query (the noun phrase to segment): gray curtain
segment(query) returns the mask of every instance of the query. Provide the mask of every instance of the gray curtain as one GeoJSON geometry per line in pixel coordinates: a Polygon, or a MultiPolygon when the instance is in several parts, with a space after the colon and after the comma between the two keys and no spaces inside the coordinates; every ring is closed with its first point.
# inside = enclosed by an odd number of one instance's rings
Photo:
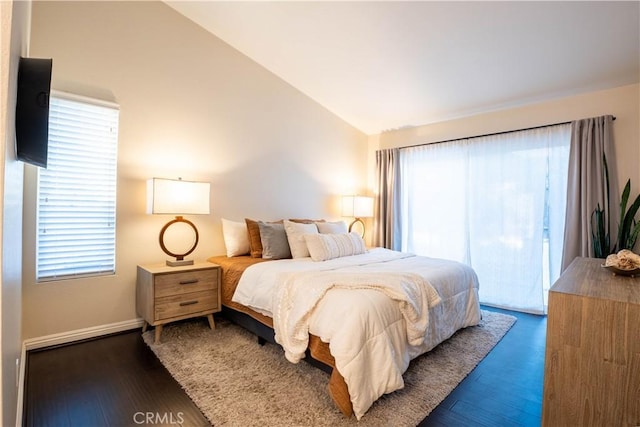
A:
{"type": "Polygon", "coordinates": [[[598,203],[602,209],[606,203],[606,189],[604,177],[603,156],[606,156],[609,173],[610,190],[610,204],[607,208],[611,219],[610,236],[617,236],[617,223],[619,216],[619,202],[620,197],[612,131],[613,117],[609,115],[600,117],[585,119],[572,122],[567,191],[567,202],[565,222],[564,244],[562,260],[562,272],[566,269],[575,257],[594,257],[591,234],[591,215],[598,203]]]}
{"type": "Polygon", "coordinates": [[[399,149],[394,148],[376,151],[376,195],[374,203],[373,238],[373,245],[399,251],[401,249],[400,218],[400,184],[399,149]]]}

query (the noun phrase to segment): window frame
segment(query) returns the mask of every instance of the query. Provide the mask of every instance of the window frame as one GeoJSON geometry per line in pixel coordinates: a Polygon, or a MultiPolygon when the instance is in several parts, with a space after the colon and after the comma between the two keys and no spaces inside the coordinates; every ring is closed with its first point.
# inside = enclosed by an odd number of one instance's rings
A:
{"type": "MultiPolygon", "coordinates": [[[[108,178],[104,180],[109,190],[105,191],[109,196],[104,212],[111,216],[112,231],[109,236],[113,243],[103,245],[109,249],[105,253],[111,258],[107,263],[107,269],[98,269],[99,262],[95,264],[92,271],[78,271],[78,267],[59,268],[51,274],[44,275],[41,266],[43,261],[41,243],[41,213],[43,209],[41,205],[41,190],[43,169],[37,168],[36,178],[35,223],[35,277],[36,283],[50,282],[91,277],[106,276],[112,276],[116,274],[117,228],[117,195],[119,128],[120,124],[120,106],[112,102],[54,90],[50,93],[51,100],[56,99],[64,101],[82,104],[93,107],[115,110],[115,117],[103,123],[111,125],[112,135],[106,137],[112,140],[113,145],[107,145],[111,154],[110,161],[106,167],[108,178]]],[[[52,108],[50,103],[50,120],[49,148],[51,148],[51,112],[52,108]]],[[[47,169],[49,171],[52,166],[51,157],[47,169]]],[[[88,127],[86,121],[82,124],[88,127]]],[[[108,134],[104,132],[103,137],[108,134]]]]}

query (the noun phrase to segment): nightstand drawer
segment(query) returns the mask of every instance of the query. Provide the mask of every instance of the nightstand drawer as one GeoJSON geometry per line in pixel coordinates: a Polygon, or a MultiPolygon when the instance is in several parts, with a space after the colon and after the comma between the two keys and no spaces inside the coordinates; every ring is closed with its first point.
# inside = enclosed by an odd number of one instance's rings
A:
{"type": "Polygon", "coordinates": [[[162,264],[139,265],[137,269],[136,292],[136,311],[144,320],[142,332],[146,331],[148,326],[155,326],[155,343],[159,342],[164,324],[193,317],[206,317],[211,329],[216,329],[213,314],[221,311],[220,266],[209,262],[201,262],[189,265],[179,266],[169,266],[162,264]]]}
{"type": "Polygon", "coordinates": [[[208,291],[196,292],[188,294],[163,297],[164,298],[156,298],[155,303],[155,321],[159,320],[177,317],[205,311],[213,311],[218,309],[218,302],[217,293],[208,291]]]}
{"type": "Polygon", "coordinates": [[[155,275],[155,297],[160,298],[169,296],[201,291],[215,289],[218,283],[218,269],[212,269],[208,270],[198,270],[178,273],[155,275]]]}

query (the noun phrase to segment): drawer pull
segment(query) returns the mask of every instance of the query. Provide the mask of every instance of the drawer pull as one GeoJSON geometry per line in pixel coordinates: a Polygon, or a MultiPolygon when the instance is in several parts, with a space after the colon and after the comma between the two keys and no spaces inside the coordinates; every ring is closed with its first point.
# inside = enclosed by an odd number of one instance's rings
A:
{"type": "Polygon", "coordinates": [[[194,300],[192,301],[182,302],[178,305],[182,306],[186,306],[193,305],[198,303],[198,300],[194,300]]]}
{"type": "Polygon", "coordinates": [[[199,280],[197,279],[192,279],[190,280],[180,281],[179,284],[182,285],[194,284],[199,282],[199,280]]]}

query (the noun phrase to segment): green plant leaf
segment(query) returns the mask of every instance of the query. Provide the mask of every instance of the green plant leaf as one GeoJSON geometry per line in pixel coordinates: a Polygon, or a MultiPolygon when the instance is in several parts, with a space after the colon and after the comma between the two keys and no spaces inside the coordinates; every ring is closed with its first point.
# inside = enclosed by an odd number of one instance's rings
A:
{"type": "Polygon", "coordinates": [[[609,233],[605,232],[604,215],[604,210],[600,208],[599,203],[598,203],[596,208],[592,213],[591,219],[592,233],[592,247],[594,252],[594,256],[598,258],[605,258],[609,253],[609,233]]]}
{"type": "Polygon", "coordinates": [[[630,193],[630,189],[631,185],[630,183],[630,179],[628,179],[625,185],[623,192],[621,196],[620,209],[621,207],[621,220],[622,220],[625,213],[628,200],[630,193]]]}
{"type": "Polygon", "coordinates": [[[634,221],[634,227],[633,231],[630,236],[627,245],[628,249],[633,250],[634,247],[636,243],[638,237],[640,233],[640,222],[636,223],[634,221]]]}
{"type": "Polygon", "coordinates": [[[591,229],[592,243],[592,247],[594,254],[594,256],[599,258],[599,250],[600,244],[599,231],[598,233],[599,227],[599,204],[598,207],[592,212],[591,217],[591,229]]]}
{"type": "Polygon", "coordinates": [[[619,233],[619,237],[618,244],[620,245],[620,249],[632,249],[628,245],[629,239],[632,233],[632,229],[635,225],[635,217],[640,207],[640,195],[638,195],[632,204],[629,208],[629,210],[625,213],[623,222],[620,225],[621,232],[619,233]]]}
{"type": "MultiPolygon", "coordinates": [[[[608,163],[606,158],[606,154],[603,151],[603,162],[605,185],[605,192],[606,206],[603,206],[603,212],[606,208],[606,212],[603,213],[606,215],[607,227],[607,235],[610,235],[611,231],[611,226],[610,222],[611,222],[610,214],[611,210],[610,199],[610,184],[608,167],[608,163]]],[[[607,242],[607,252],[609,252],[609,242],[607,242]]]]}
{"type": "Polygon", "coordinates": [[[620,219],[618,223],[618,236],[616,244],[613,251],[615,251],[617,246],[619,250],[624,249],[622,246],[626,245],[626,241],[628,236],[629,229],[624,226],[626,211],[627,204],[630,193],[630,179],[628,179],[622,193],[620,204],[620,219]]]}

